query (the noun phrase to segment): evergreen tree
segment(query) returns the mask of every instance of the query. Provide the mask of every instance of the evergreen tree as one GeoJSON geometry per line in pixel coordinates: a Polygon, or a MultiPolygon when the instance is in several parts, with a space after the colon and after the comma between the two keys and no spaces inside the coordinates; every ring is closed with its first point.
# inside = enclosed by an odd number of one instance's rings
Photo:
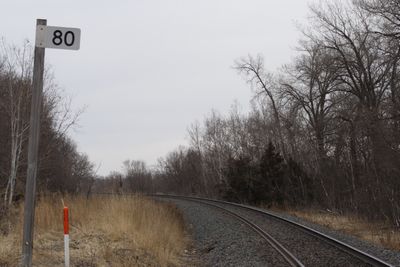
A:
{"type": "Polygon", "coordinates": [[[228,187],[225,192],[224,198],[230,201],[243,202],[252,203],[253,188],[253,184],[252,177],[255,173],[251,165],[250,158],[241,156],[237,159],[232,158],[228,159],[226,173],[228,187]]]}
{"type": "Polygon", "coordinates": [[[260,202],[283,204],[285,197],[285,182],[284,178],[285,168],[285,164],[283,158],[270,141],[267,148],[264,152],[261,158],[259,165],[259,174],[256,178],[255,187],[255,202],[259,203],[260,202]]]}

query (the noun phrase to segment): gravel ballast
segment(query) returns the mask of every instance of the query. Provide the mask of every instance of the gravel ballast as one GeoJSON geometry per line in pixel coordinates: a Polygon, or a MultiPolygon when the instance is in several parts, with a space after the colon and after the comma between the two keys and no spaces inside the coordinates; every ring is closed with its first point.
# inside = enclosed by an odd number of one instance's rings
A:
{"type": "MultiPolygon", "coordinates": [[[[238,220],[216,208],[188,200],[168,199],[176,204],[182,211],[193,236],[196,255],[200,261],[197,266],[288,266],[277,252],[252,230],[238,220]]],[[[217,205],[237,213],[251,221],[269,233],[281,243],[307,266],[371,266],[347,254],[317,238],[304,233],[297,228],[257,212],[225,204],[218,203],[217,205]]],[[[286,214],[269,212],[307,226],[330,236],[381,259],[394,266],[400,266],[400,253],[388,250],[358,239],[286,214]]]]}
{"type": "Polygon", "coordinates": [[[250,220],[269,233],[291,252],[306,266],[336,266],[340,267],[351,266],[372,266],[363,262],[320,240],[313,236],[306,234],[298,229],[287,224],[276,220],[256,212],[240,208],[227,205],[223,205],[223,207],[233,211],[250,220]]]}
{"type": "Polygon", "coordinates": [[[197,266],[281,266],[288,266],[280,254],[273,249],[266,241],[246,225],[230,215],[227,214],[216,208],[190,201],[173,199],[161,199],[164,201],[174,202],[182,212],[184,216],[189,232],[194,242],[190,254],[191,261],[190,265],[197,266]]]}

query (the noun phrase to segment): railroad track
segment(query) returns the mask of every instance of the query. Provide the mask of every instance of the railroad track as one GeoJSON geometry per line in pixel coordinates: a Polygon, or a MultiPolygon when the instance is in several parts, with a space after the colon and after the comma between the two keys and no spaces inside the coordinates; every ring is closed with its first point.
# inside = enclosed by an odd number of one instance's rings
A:
{"type": "Polygon", "coordinates": [[[217,208],[235,217],[250,227],[264,238],[275,249],[280,253],[291,266],[305,266],[294,253],[289,251],[284,245],[256,224],[237,212],[232,211],[232,209],[227,209],[226,206],[234,207],[235,208],[253,212],[290,226],[299,230],[305,234],[313,236],[322,242],[326,243],[355,258],[362,262],[368,266],[382,266],[387,267],[392,265],[378,258],[341,241],[316,230],[298,223],[261,209],[245,205],[205,198],[168,195],[152,195],[156,197],[182,199],[197,202],[217,208]]]}
{"type": "Polygon", "coordinates": [[[290,266],[297,267],[304,267],[304,265],[289,251],[280,243],[268,233],[261,228],[259,226],[248,220],[244,217],[238,214],[220,206],[201,200],[197,199],[181,197],[174,196],[174,198],[180,198],[187,199],[201,203],[219,209],[228,214],[234,217],[248,226],[257,233],[271,245],[285,260],[290,266]]]}

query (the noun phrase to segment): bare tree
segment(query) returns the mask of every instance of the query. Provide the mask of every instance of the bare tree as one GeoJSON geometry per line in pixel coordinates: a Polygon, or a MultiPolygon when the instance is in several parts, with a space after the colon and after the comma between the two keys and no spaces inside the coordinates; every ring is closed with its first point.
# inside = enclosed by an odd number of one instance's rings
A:
{"type": "Polygon", "coordinates": [[[32,71],[32,49],[28,41],[26,41],[21,49],[15,46],[6,44],[3,38],[1,41],[0,53],[5,57],[5,61],[8,93],[9,97],[9,114],[11,130],[11,143],[10,166],[10,172],[4,196],[4,202],[11,205],[13,199],[18,171],[21,157],[22,147],[27,137],[27,132],[29,125],[26,106],[28,102],[30,91],[30,79],[32,71]]]}
{"type": "Polygon", "coordinates": [[[326,184],[328,175],[327,168],[327,139],[328,135],[332,130],[332,121],[335,117],[333,110],[334,106],[338,104],[340,100],[335,93],[340,89],[338,80],[339,74],[339,69],[335,63],[335,57],[320,45],[316,45],[303,42],[302,53],[298,56],[293,65],[287,65],[285,68],[285,74],[281,79],[280,97],[292,103],[292,105],[299,106],[301,111],[300,113],[304,119],[307,128],[311,134],[311,145],[316,153],[317,163],[316,165],[317,169],[316,176],[320,183],[326,197],[331,203],[332,199],[331,194],[332,193],[328,192],[326,184]]]}
{"type": "Polygon", "coordinates": [[[277,86],[272,74],[267,72],[264,67],[264,61],[263,56],[259,55],[255,58],[249,55],[247,58],[243,58],[235,62],[234,68],[241,74],[245,75],[247,82],[257,90],[257,94],[265,93],[270,101],[271,103],[278,139],[279,147],[285,159],[286,159],[286,150],[283,136],[282,132],[281,121],[277,104],[274,95],[274,90],[276,90],[277,86]]]}
{"type": "MultiPolygon", "coordinates": [[[[397,158],[391,151],[385,141],[385,136],[381,106],[387,96],[387,94],[391,87],[394,67],[398,64],[399,57],[399,53],[387,53],[393,48],[386,40],[370,31],[370,27],[372,24],[371,19],[369,14],[356,6],[346,5],[340,2],[330,3],[330,2],[323,6],[313,7],[312,11],[314,15],[314,25],[316,34],[312,36],[315,42],[321,43],[327,48],[336,54],[338,66],[342,69],[342,73],[339,79],[345,87],[344,91],[352,94],[358,98],[368,138],[370,139],[372,148],[373,168],[372,172],[381,174],[384,169],[391,168],[389,165],[393,163],[393,159],[397,158]]],[[[376,178],[379,179],[377,174],[376,178]]]]}
{"type": "MultiPolygon", "coordinates": [[[[16,195],[23,195],[23,188],[22,184],[24,176],[25,153],[27,142],[27,132],[29,125],[29,108],[31,88],[32,66],[32,47],[27,40],[21,48],[7,44],[5,40],[1,38],[0,45],[0,112],[1,140],[2,150],[6,149],[11,152],[7,155],[1,152],[0,165],[0,170],[2,189],[4,184],[4,189],[3,201],[6,206],[10,206],[16,195]]],[[[93,167],[86,156],[77,152],[76,146],[67,136],[68,129],[75,125],[80,114],[72,112],[71,102],[66,102],[55,82],[51,72],[48,67],[45,73],[45,95],[44,93],[41,133],[42,138],[39,148],[38,186],[43,190],[49,190],[76,193],[82,180],[89,179],[90,173],[93,167]]]]}
{"type": "Polygon", "coordinates": [[[400,2],[396,0],[356,0],[355,3],[365,10],[370,14],[382,19],[377,26],[381,29],[378,33],[388,37],[393,37],[399,39],[400,37],[400,2]]]}
{"type": "Polygon", "coordinates": [[[151,174],[146,165],[145,162],[136,160],[127,160],[123,162],[123,167],[125,175],[124,179],[126,180],[128,185],[131,192],[151,192],[151,184],[152,178],[151,174]]]}
{"type": "Polygon", "coordinates": [[[332,109],[334,105],[338,104],[334,94],[339,88],[337,80],[339,76],[338,68],[335,65],[335,59],[326,51],[322,47],[313,45],[309,46],[305,45],[304,50],[305,53],[298,57],[293,66],[286,66],[285,70],[286,75],[281,81],[281,97],[288,100],[294,101],[300,106],[304,113],[308,125],[312,130],[315,140],[319,160],[324,160],[326,156],[326,137],[330,120],[333,120],[332,109]]]}

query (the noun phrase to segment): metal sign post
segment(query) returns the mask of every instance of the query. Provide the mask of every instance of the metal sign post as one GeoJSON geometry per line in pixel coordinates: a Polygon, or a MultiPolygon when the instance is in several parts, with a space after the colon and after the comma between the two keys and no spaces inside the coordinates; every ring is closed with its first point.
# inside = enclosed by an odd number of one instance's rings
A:
{"type": "MultiPolygon", "coordinates": [[[[34,217],[35,203],[36,183],[38,148],[40,129],[40,116],[42,105],[43,79],[44,67],[45,48],[35,46],[34,59],[33,79],[32,86],[32,96],[30,120],[29,140],[28,151],[28,165],[26,185],[25,195],[24,214],[23,240],[22,255],[22,267],[28,267],[32,266],[33,234],[34,217]]],[[[43,19],[37,19],[37,25],[46,25],[47,21],[43,19]]]]}
{"type": "Polygon", "coordinates": [[[38,156],[38,150],[40,130],[40,117],[42,106],[43,83],[45,48],[54,48],[78,50],[80,45],[80,29],[73,28],[53,27],[48,27],[46,19],[37,19],[36,34],[32,88],[32,95],[30,121],[28,152],[28,166],[26,184],[24,210],[23,240],[22,247],[22,267],[32,267],[33,236],[35,207],[36,181],[38,156]]]}

